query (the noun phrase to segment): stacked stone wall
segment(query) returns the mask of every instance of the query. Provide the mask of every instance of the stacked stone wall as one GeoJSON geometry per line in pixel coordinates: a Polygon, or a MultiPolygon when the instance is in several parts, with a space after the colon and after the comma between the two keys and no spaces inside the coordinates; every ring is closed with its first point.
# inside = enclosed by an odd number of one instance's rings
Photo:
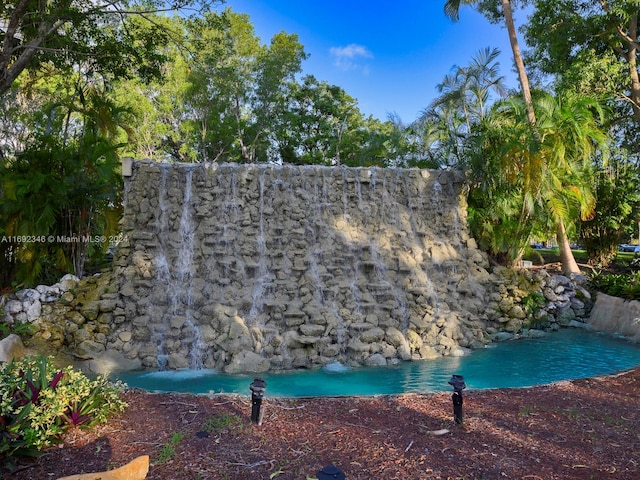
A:
{"type": "Polygon", "coordinates": [[[127,180],[122,242],[114,260],[118,307],[113,310],[114,331],[110,334],[110,346],[140,360],[147,367],[165,366],[170,368],[205,367],[235,371],[311,367],[337,361],[348,364],[382,365],[398,361],[461,353],[460,347],[481,347],[488,341],[485,307],[490,282],[486,259],[467,232],[463,179],[458,172],[399,169],[249,165],[166,165],[149,162],[134,162],[132,177],[127,180]]]}
{"type": "Polygon", "coordinates": [[[488,274],[486,259],[466,230],[464,183],[457,172],[363,168],[281,167],[262,165],[168,165],[134,161],[132,177],[126,180],[126,205],[122,222],[123,238],[110,269],[82,279],[68,275],[52,286],[42,285],[0,297],[1,322],[13,329],[28,322],[36,330],[29,343],[45,352],[71,356],[96,374],[140,368],[213,368],[233,373],[322,366],[335,361],[347,365],[386,365],[405,360],[422,360],[444,355],[464,355],[469,348],[479,348],[490,342],[540,334],[566,326],[584,326],[593,304],[583,275],[567,277],[538,269],[493,268],[488,274]]]}

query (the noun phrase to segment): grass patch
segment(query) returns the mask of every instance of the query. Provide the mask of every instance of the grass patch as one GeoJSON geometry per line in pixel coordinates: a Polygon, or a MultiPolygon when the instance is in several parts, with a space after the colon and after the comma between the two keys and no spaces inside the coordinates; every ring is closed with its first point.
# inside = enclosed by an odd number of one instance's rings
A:
{"type": "Polygon", "coordinates": [[[241,417],[237,415],[228,413],[223,413],[223,414],[212,416],[207,419],[203,426],[203,429],[210,434],[219,434],[236,428],[244,424],[244,423],[241,417]]]}
{"type": "Polygon", "coordinates": [[[184,433],[179,431],[173,433],[171,437],[167,443],[163,445],[158,455],[157,464],[165,463],[171,460],[177,453],[176,448],[183,439],[184,437],[184,433]]]}

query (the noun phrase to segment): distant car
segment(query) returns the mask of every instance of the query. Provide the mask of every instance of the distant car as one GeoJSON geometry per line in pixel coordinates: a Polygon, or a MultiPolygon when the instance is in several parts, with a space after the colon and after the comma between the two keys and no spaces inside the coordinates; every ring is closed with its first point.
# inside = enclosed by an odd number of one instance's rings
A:
{"type": "Polygon", "coordinates": [[[620,246],[619,244],[619,251],[623,252],[640,253],[640,245],[625,244],[621,244],[620,246]]]}

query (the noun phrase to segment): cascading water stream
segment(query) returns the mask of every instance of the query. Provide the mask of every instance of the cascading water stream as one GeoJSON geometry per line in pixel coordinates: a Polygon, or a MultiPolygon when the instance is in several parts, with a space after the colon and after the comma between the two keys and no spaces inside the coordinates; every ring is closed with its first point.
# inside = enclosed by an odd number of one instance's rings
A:
{"type": "Polygon", "coordinates": [[[186,173],[183,203],[179,229],[180,249],[179,248],[176,281],[176,291],[174,303],[174,315],[178,314],[176,308],[180,305],[184,305],[185,324],[193,336],[190,351],[190,368],[199,369],[203,367],[205,353],[207,347],[203,339],[198,325],[193,317],[193,308],[194,252],[195,226],[191,212],[192,206],[193,169],[188,169],[186,173]]]}
{"type": "Polygon", "coordinates": [[[172,248],[169,241],[171,234],[169,223],[169,208],[166,202],[167,188],[167,168],[163,168],[159,191],[158,206],[159,214],[156,228],[160,247],[155,262],[158,281],[165,286],[167,298],[166,309],[159,314],[167,320],[155,324],[153,335],[157,348],[158,367],[163,368],[167,365],[167,360],[170,353],[166,348],[167,324],[171,325],[173,319],[176,325],[180,324],[179,318],[184,318],[184,326],[192,338],[189,351],[190,361],[189,368],[202,368],[204,363],[204,354],[207,347],[201,336],[199,327],[193,317],[192,293],[194,276],[193,268],[194,238],[195,227],[191,213],[193,169],[186,169],[183,190],[182,207],[178,229],[179,248],[175,264],[173,268],[168,259],[169,251],[172,248]]]}
{"type": "Polygon", "coordinates": [[[307,238],[310,246],[308,258],[309,262],[309,274],[314,286],[314,296],[319,307],[328,314],[328,322],[334,324],[332,330],[341,353],[345,351],[346,326],[345,321],[336,302],[336,294],[328,288],[323,278],[327,273],[325,265],[326,261],[322,246],[322,242],[334,243],[335,239],[333,234],[329,230],[319,227],[325,223],[324,218],[331,215],[330,209],[331,205],[327,197],[327,190],[326,179],[321,170],[316,170],[312,185],[307,185],[307,191],[312,192],[310,204],[310,214],[306,219],[306,228],[307,238]]]}
{"type": "Polygon", "coordinates": [[[256,240],[256,246],[258,258],[258,263],[254,281],[254,287],[252,295],[252,302],[249,314],[249,319],[252,324],[260,324],[259,316],[262,312],[264,304],[264,298],[265,290],[269,281],[269,271],[267,263],[268,258],[268,254],[266,246],[265,227],[265,217],[264,213],[265,205],[265,173],[262,169],[259,179],[259,209],[258,234],[256,240]]]}
{"type": "MultiPolygon", "coordinates": [[[[159,251],[155,260],[157,280],[160,285],[164,285],[168,288],[171,282],[171,274],[166,255],[166,241],[168,234],[168,223],[166,199],[167,191],[167,169],[162,167],[159,186],[158,197],[158,218],[155,229],[155,233],[159,241],[159,251]]],[[[151,341],[157,346],[157,361],[159,369],[164,369],[167,364],[167,356],[164,343],[167,322],[155,322],[152,325],[151,341]]],[[[165,313],[161,311],[154,312],[152,314],[162,317],[165,313]]]]}
{"type": "Polygon", "coordinates": [[[396,308],[397,313],[403,331],[407,329],[409,325],[408,307],[403,293],[393,283],[388,280],[387,270],[381,254],[379,253],[377,245],[373,244],[371,246],[371,253],[372,261],[374,265],[374,269],[378,283],[390,292],[397,307],[396,308]]]}

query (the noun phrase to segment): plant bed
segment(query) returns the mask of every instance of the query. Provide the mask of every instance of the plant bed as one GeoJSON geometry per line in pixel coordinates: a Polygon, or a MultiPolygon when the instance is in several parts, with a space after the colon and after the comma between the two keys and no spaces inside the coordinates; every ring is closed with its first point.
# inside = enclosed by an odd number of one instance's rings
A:
{"type": "Polygon", "coordinates": [[[371,479],[569,479],[621,479],[640,478],[640,417],[636,411],[640,401],[640,368],[617,375],[561,382],[532,388],[464,391],[464,424],[454,424],[450,393],[408,394],[395,396],[277,399],[264,398],[265,415],[261,427],[250,422],[251,406],[250,396],[161,394],[132,390],[123,395],[129,407],[116,418],[87,432],[76,428],[66,433],[61,444],[46,450],[40,458],[22,463],[12,480],[41,479],[116,468],[143,454],[151,457],[148,479],[312,479],[323,466],[333,463],[345,473],[348,480],[371,479]]]}

